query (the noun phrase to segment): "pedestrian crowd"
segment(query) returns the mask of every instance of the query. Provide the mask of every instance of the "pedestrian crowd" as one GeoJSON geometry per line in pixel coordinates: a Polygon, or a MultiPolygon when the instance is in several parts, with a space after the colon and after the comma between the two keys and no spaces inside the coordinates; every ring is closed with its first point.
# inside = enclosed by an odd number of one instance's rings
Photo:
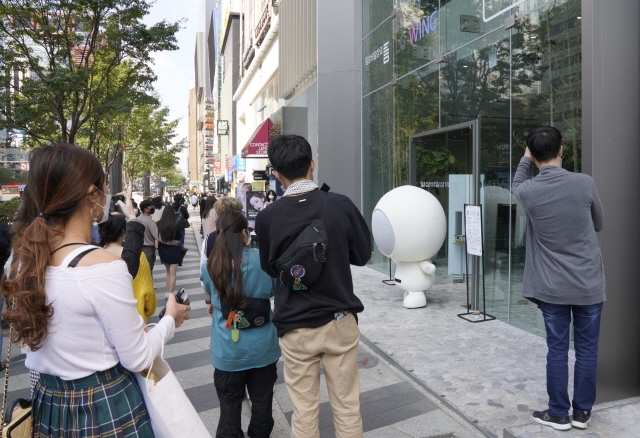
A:
{"type": "MultiPolygon", "coordinates": [[[[360,338],[358,315],[365,308],[354,292],[350,265],[365,266],[373,250],[368,223],[350,198],[313,183],[315,164],[309,142],[297,135],[280,135],[269,142],[268,157],[285,192],[280,198],[271,190],[262,199],[253,231],[239,199],[202,193],[176,193],[143,200],[137,207],[129,197],[112,201],[99,160],[83,148],[68,144],[41,147],[31,152],[31,167],[21,206],[12,229],[0,224],[0,263],[6,264],[2,284],[3,318],[11,327],[11,341],[27,348],[25,366],[32,371],[31,423],[34,437],[154,436],[153,412],[135,374],[150,373],[165,345],[189,316],[189,300],[183,287],[176,290],[176,273],[185,256],[184,240],[191,213],[200,210],[202,242],[199,277],[205,292],[207,313],[212,318],[210,354],[215,389],[221,406],[216,438],[244,437],[241,421],[242,401],[248,396],[252,404],[247,435],[252,438],[270,437],[274,427],[272,407],[278,360],[283,362],[285,383],[293,405],[291,437],[319,437],[320,368],[322,364],[338,437],[363,437],[357,352],[360,338]],[[147,319],[156,313],[156,296],[152,274],[158,256],[165,268],[166,304],[155,327],[147,327],[147,319]],[[258,248],[252,247],[252,231],[257,236],[258,248]]],[[[523,295],[540,306],[547,330],[547,368],[548,410],[533,412],[534,420],[557,429],[586,428],[594,401],[598,334],[605,292],[603,268],[596,233],[603,228],[603,212],[593,179],[561,169],[561,134],[553,128],[537,128],[531,132],[511,189],[528,212],[527,249],[523,295]],[[568,358],[570,323],[574,322],[576,365],[573,400],[568,395],[568,358]],[[532,162],[541,170],[535,179],[527,177],[532,162]]]]}

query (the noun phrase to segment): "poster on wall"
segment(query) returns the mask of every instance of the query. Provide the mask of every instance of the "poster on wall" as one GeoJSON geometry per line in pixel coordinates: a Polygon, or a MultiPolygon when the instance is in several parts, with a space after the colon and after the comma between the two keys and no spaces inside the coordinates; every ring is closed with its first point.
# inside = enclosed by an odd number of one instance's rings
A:
{"type": "Polygon", "coordinates": [[[255,221],[257,216],[259,212],[263,210],[266,202],[266,195],[264,191],[253,191],[247,193],[246,199],[247,217],[249,224],[249,228],[255,228],[255,221]]]}
{"type": "Polygon", "coordinates": [[[255,192],[265,192],[265,181],[254,181],[252,184],[252,191],[255,192]]]}
{"type": "Polygon", "coordinates": [[[240,200],[243,205],[243,211],[246,215],[247,214],[247,210],[246,205],[247,205],[246,200],[247,193],[251,191],[251,183],[238,183],[237,186],[236,196],[238,200],[240,200]]]}

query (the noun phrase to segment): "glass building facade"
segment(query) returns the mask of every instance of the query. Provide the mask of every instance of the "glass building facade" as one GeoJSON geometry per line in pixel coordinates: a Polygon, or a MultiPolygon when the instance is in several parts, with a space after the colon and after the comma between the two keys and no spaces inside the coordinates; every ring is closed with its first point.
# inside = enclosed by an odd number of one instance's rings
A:
{"type": "MultiPolygon", "coordinates": [[[[525,148],[526,135],[532,128],[548,125],[558,128],[563,134],[563,167],[571,171],[581,172],[582,87],[581,0],[363,0],[362,79],[362,140],[363,214],[369,218],[378,200],[393,187],[410,184],[427,189],[440,200],[447,216],[448,228],[447,239],[434,261],[438,268],[437,282],[459,282],[465,275],[464,250],[456,236],[461,234],[463,204],[482,203],[485,253],[483,263],[488,313],[531,332],[544,334],[544,325],[536,307],[521,297],[525,257],[526,214],[510,192],[510,185],[525,148]],[[516,15],[515,25],[508,19],[516,15]]],[[[390,263],[376,247],[371,264],[377,270],[389,273],[390,263]]]]}

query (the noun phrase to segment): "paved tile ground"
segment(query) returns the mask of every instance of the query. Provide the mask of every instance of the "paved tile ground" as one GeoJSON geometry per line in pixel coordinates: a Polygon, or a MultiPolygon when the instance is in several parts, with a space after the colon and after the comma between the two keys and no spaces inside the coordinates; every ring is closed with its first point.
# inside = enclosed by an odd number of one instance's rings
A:
{"type": "MultiPolygon", "coordinates": [[[[378,347],[409,371],[429,389],[446,400],[456,410],[490,436],[501,437],[506,428],[505,437],[524,437],[587,436],[591,438],[610,437],[640,437],[640,399],[633,399],[595,406],[592,420],[586,432],[570,431],[557,433],[532,421],[531,411],[546,409],[547,402],[545,369],[547,352],[544,338],[500,321],[469,323],[455,316],[463,311],[467,293],[464,284],[437,284],[427,295],[427,307],[420,309],[403,309],[403,290],[385,285],[380,281],[389,277],[367,268],[351,267],[357,294],[366,306],[359,319],[361,332],[378,347]]],[[[570,382],[572,382],[574,355],[572,350],[569,356],[570,366],[570,382]]]]}
{"type": "MultiPolygon", "coordinates": [[[[445,437],[469,437],[488,436],[516,438],[585,436],[590,438],[611,437],[640,437],[640,398],[594,406],[593,419],[587,431],[556,432],[531,422],[531,410],[544,408],[546,401],[544,381],[546,349],[544,339],[500,321],[472,324],[455,317],[465,300],[464,285],[438,284],[427,294],[428,306],[422,309],[407,310],[402,307],[402,290],[381,284],[385,276],[368,268],[352,268],[356,292],[365,304],[365,310],[360,316],[360,327],[363,335],[360,347],[361,398],[366,438],[445,437]]],[[[209,361],[210,327],[198,278],[199,219],[195,217],[194,226],[187,234],[186,245],[189,249],[184,265],[179,269],[177,287],[186,287],[192,301],[191,319],[178,329],[165,351],[165,356],[195,407],[213,435],[218,422],[219,406],[213,385],[213,369],[209,361]]],[[[288,437],[293,408],[283,381],[280,362],[273,414],[276,421],[273,437],[288,437]]],[[[20,349],[15,346],[8,400],[28,396],[29,378],[20,349]]],[[[333,436],[332,418],[323,376],[320,419],[322,437],[333,436]]],[[[164,304],[164,266],[156,265],[154,276],[158,297],[158,313],[164,304]]],[[[249,417],[243,416],[245,431],[249,417]]],[[[7,340],[5,336],[4,343],[6,357],[7,340]]]]}
{"type": "MultiPolygon", "coordinates": [[[[446,437],[469,438],[485,436],[395,363],[364,337],[360,347],[359,361],[361,388],[361,408],[366,438],[446,437]]],[[[214,437],[219,417],[219,404],[213,384],[213,369],[209,360],[210,330],[211,319],[207,316],[204,301],[204,294],[199,282],[199,236],[194,235],[199,231],[199,218],[195,218],[192,228],[188,230],[184,245],[189,249],[183,265],[178,271],[176,288],[184,287],[190,296],[192,309],[189,320],[176,330],[175,336],[165,348],[165,356],[194,406],[214,437]]],[[[275,386],[273,413],[276,425],[271,437],[284,438],[290,436],[290,424],[293,406],[287,392],[282,373],[282,362],[278,363],[278,379],[275,386]]],[[[14,346],[8,400],[18,397],[29,397],[29,374],[24,365],[25,356],[14,346]]],[[[321,370],[321,390],[320,423],[322,438],[334,437],[333,419],[324,377],[321,370]]],[[[165,269],[158,261],[153,272],[158,302],[156,316],[165,305],[165,269]]],[[[244,402],[243,429],[247,429],[249,418],[246,414],[250,411],[248,402],[244,402]]],[[[149,322],[158,320],[155,315],[149,322]]]]}

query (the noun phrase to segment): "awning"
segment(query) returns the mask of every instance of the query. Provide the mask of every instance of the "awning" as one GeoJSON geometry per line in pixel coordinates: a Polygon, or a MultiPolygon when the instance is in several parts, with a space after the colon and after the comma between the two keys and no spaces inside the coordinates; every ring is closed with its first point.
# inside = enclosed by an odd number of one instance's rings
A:
{"type": "Polygon", "coordinates": [[[241,154],[242,158],[267,158],[268,156],[267,152],[269,140],[269,130],[273,125],[270,119],[268,119],[256,129],[243,149],[241,154]]]}

